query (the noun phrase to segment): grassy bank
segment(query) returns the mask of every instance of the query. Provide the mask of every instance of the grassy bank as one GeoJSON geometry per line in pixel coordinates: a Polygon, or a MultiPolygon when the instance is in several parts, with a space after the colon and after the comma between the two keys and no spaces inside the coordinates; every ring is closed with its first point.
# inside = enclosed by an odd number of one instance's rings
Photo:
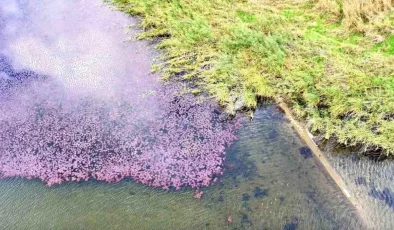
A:
{"type": "Polygon", "coordinates": [[[115,4],[122,10],[132,15],[141,16],[144,32],[139,35],[140,39],[162,38],[157,48],[162,49],[164,55],[162,64],[154,67],[166,78],[177,76],[190,80],[196,85],[192,92],[207,91],[231,112],[256,107],[259,97],[269,97],[286,101],[290,105],[295,116],[307,123],[312,132],[323,134],[327,138],[335,138],[338,142],[349,145],[362,145],[369,149],[379,149],[388,154],[394,154],[394,15],[391,10],[394,3],[389,0],[380,1],[376,0],[285,0],[281,1],[267,0],[114,0],[115,4]]]}

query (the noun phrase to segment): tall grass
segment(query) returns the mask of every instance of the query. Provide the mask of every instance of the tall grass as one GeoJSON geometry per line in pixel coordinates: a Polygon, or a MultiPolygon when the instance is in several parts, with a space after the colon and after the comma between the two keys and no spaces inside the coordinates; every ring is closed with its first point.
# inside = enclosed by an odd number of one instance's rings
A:
{"type": "Polygon", "coordinates": [[[349,28],[358,31],[363,32],[374,29],[383,30],[387,29],[388,25],[385,24],[390,22],[386,20],[387,15],[393,11],[394,1],[390,0],[343,0],[343,5],[344,25],[349,28]]]}
{"type": "MultiPolygon", "coordinates": [[[[292,0],[283,1],[267,0],[140,0],[113,0],[119,9],[142,18],[142,26],[145,31],[138,36],[142,39],[161,39],[158,48],[163,50],[162,64],[154,67],[166,78],[177,76],[189,80],[201,91],[207,91],[231,112],[242,107],[247,110],[255,108],[259,97],[281,98],[290,104],[295,115],[307,122],[311,130],[348,145],[362,145],[368,148],[383,149],[387,154],[394,153],[394,55],[394,38],[388,31],[393,25],[387,25],[387,31],[381,34],[383,41],[376,45],[364,32],[358,33],[361,25],[350,22],[362,18],[363,25],[374,26],[372,16],[381,13],[389,17],[390,8],[387,2],[380,1],[383,7],[378,7],[366,15],[367,1],[356,0],[352,3],[348,0],[339,1],[331,0],[300,1],[292,0]],[[350,4],[356,4],[354,10],[350,4]]],[[[382,31],[379,27],[374,27],[375,31],[382,31]]]]}
{"type": "Polygon", "coordinates": [[[354,32],[371,33],[392,33],[394,2],[393,0],[317,0],[316,9],[326,13],[329,13],[336,16],[338,20],[344,19],[342,20],[344,27],[354,32]]]}

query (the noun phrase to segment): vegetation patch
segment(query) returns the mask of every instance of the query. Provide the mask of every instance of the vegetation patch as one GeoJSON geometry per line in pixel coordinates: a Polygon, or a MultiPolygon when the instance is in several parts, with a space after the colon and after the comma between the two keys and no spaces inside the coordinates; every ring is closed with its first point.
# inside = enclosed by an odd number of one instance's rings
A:
{"type": "Polygon", "coordinates": [[[295,116],[299,119],[305,120],[310,130],[327,138],[334,138],[340,143],[348,145],[362,145],[367,150],[380,150],[387,154],[394,154],[394,71],[393,2],[373,0],[287,0],[281,1],[267,0],[115,0],[113,2],[120,9],[132,15],[141,17],[144,31],[139,35],[140,39],[161,39],[157,47],[163,50],[163,61],[153,69],[161,72],[164,78],[177,76],[193,82],[196,87],[193,92],[207,91],[231,112],[242,109],[255,109],[259,98],[282,99],[290,105],[295,116]]]}

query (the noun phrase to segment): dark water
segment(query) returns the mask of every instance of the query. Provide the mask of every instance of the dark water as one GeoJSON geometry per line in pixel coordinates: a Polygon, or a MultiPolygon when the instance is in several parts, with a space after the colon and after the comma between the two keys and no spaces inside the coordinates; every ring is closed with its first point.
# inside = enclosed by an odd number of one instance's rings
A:
{"type": "MultiPolygon", "coordinates": [[[[38,179],[30,180],[18,178],[0,179],[0,229],[287,229],[363,229],[358,215],[344,196],[301,140],[275,105],[267,105],[260,108],[252,121],[246,121],[237,134],[238,140],[227,149],[223,175],[212,185],[201,189],[204,193],[201,199],[193,199],[194,190],[187,188],[177,191],[156,189],[125,179],[118,183],[109,183],[92,180],[85,182],[69,182],[48,187],[38,179]]],[[[38,94],[42,97],[57,93],[80,98],[90,97],[107,102],[115,101],[120,89],[128,88],[132,91],[142,92],[141,100],[151,93],[151,85],[160,84],[154,75],[149,74],[149,66],[154,56],[147,43],[127,40],[127,36],[132,36],[136,30],[127,30],[127,25],[135,22],[120,13],[111,11],[107,6],[100,6],[100,1],[48,1],[7,0],[0,3],[1,55],[13,63],[13,68],[45,76],[44,82],[55,82],[58,88],[36,86],[34,93],[46,88],[48,94],[38,94]]],[[[17,96],[19,104],[26,104],[33,93],[21,89],[17,96]]],[[[382,202],[384,197],[391,193],[378,187],[371,192],[382,202]]],[[[23,114],[23,108],[10,106],[10,111],[23,114]]],[[[0,80],[13,77],[3,70],[0,74],[0,80]]],[[[150,104],[152,111],[160,109],[154,104],[150,104]]]]}

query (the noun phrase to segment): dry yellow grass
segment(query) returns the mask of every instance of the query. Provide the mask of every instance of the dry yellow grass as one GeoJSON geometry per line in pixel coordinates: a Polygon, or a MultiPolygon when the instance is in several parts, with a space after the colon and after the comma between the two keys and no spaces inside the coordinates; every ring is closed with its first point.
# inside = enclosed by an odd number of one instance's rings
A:
{"type": "Polygon", "coordinates": [[[392,15],[394,8],[394,0],[317,0],[315,7],[315,9],[333,16],[342,21],[344,28],[352,32],[359,32],[367,34],[375,33],[384,34],[393,33],[393,26],[392,15]]]}
{"type": "Polygon", "coordinates": [[[343,25],[348,28],[360,32],[369,32],[373,28],[379,30],[379,32],[388,32],[390,25],[385,23],[385,20],[388,14],[390,14],[393,10],[394,1],[390,0],[343,0],[343,14],[344,16],[343,25]]]}
{"type": "Polygon", "coordinates": [[[340,14],[340,4],[335,0],[318,0],[314,8],[319,11],[333,15],[338,17],[339,20],[340,14]]]}

